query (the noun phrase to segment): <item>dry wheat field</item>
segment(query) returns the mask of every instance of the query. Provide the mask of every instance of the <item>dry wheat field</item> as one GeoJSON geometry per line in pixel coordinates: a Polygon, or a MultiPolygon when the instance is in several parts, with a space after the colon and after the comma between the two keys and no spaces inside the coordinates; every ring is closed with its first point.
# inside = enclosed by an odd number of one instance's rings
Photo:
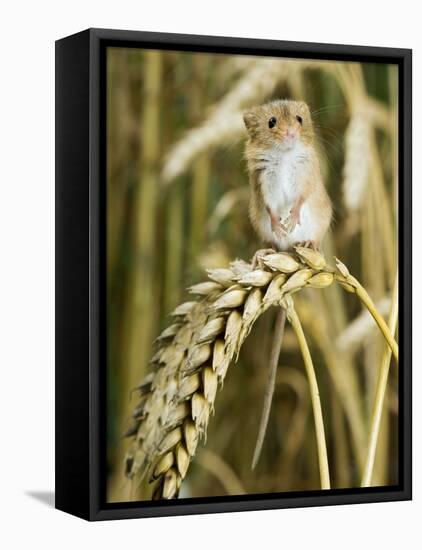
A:
{"type": "Polygon", "coordinates": [[[388,65],[116,48],[110,48],[107,57],[107,498],[109,502],[297,491],[397,484],[398,467],[397,258],[397,189],[398,181],[397,106],[398,84],[397,67],[388,65]],[[302,99],[310,106],[325,185],[333,203],[334,219],[321,253],[305,248],[267,256],[259,266],[252,267],[249,260],[261,246],[248,218],[249,186],[244,157],[245,131],[242,114],[247,108],[278,98],[302,99]],[[268,375],[269,354],[279,307],[286,310],[288,319],[276,376],[274,397],[260,459],[255,469],[251,467],[268,375]]]}

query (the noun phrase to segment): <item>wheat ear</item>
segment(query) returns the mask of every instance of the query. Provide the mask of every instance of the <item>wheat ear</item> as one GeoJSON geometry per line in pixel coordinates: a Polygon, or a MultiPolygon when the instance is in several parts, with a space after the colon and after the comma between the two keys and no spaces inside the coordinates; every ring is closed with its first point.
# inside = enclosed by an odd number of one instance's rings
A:
{"type": "MultiPolygon", "coordinates": [[[[213,269],[208,271],[209,280],[190,287],[190,293],[200,296],[197,300],[183,303],[172,312],[174,321],[157,339],[157,350],[151,361],[153,371],[138,385],[139,400],[132,416],[132,423],[125,435],[134,438],[124,461],[127,477],[142,479],[145,474],[151,482],[155,482],[152,499],[169,499],[177,496],[200,438],[205,438],[210,415],[214,412],[214,403],[218,387],[222,386],[230,363],[237,358],[241,347],[257,318],[270,307],[283,305],[290,295],[305,287],[322,288],[329,286],[337,279],[356,290],[357,281],[343,270],[336,274],[335,269],[327,266],[324,257],[318,252],[297,246],[296,253],[282,253],[270,254],[262,258],[262,267],[253,269],[251,264],[237,260],[226,269],[213,269]]],[[[301,334],[295,314],[290,315],[304,356],[309,380],[312,369],[305,339],[301,334]]],[[[327,486],[328,475],[321,447],[322,438],[318,438],[318,444],[323,486],[327,486]]],[[[322,415],[314,421],[320,434],[322,415]]],[[[314,403],[315,387],[311,388],[314,403]]]]}

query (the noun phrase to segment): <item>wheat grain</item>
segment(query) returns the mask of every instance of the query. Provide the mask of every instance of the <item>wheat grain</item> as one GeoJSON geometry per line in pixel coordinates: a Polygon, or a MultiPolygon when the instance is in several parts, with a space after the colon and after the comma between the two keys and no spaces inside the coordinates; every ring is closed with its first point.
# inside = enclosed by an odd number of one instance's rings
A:
{"type": "Polygon", "coordinates": [[[295,249],[297,253],[304,262],[312,268],[318,270],[322,270],[326,266],[326,262],[324,257],[318,252],[310,248],[305,247],[301,246],[296,246],[295,249]]]}
{"type": "Polygon", "coordinates": [[[308,279],[307,286],[314,288],[324,288],[331,285],[334,279],[334,274],[327,272],[321,272],[317,273],[308,279]]]}
{"type": "Polygon", "coordinates": [[[266,255],[263,259],[264,264],[270,268],[275,271],[280,271],[284,273],[293,273],[298,269],[300,264],[290,255],[286,253],[279,253],[275,254],[270,254],[266,255]]]}

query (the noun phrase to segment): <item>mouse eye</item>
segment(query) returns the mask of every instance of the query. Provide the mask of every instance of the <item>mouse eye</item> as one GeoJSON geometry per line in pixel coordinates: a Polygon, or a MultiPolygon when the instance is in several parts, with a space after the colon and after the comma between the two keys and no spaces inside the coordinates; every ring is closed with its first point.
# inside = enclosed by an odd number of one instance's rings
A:
{"type": "Polygon", "coordinates": [[[270,129],[274,128],[275,124],[276,126],[277,120],[275,117],[271,117],[268,122],[268,125],[270,129]]]}
{"type": "Polygon", "coordinates": [[[302,117],[299,115],[297,115],[296,118],[300,125],[301,124],[302,126],[303,121],[302,117]]]}

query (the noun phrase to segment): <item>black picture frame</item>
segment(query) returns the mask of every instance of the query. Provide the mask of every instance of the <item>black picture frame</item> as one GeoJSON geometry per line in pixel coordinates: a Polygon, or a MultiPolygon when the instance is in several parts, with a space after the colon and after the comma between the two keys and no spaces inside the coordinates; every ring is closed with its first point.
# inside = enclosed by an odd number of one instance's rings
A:
{"type": "Polygon", "coordinates": [[[405,500],[412,498],[412,443],[411,358],[412,298],[411,258],[412,98],[412,51],[403,49],[173,34],[97,29],[90,29],[56,41],[56,508],[88,520],[99,520],[206,513],[405,500]],[[105,66],[106,48],[115,46],[186,51],[281,56],[398,64],[399,73],[399,232],[400,295],[399,308],[400,370],[399,380],[400,468],[398,486],[273,494],[147,502],[108,504],[105,499],[105,323],[106,319],[105,288],[105,147],[105,66]]]}

